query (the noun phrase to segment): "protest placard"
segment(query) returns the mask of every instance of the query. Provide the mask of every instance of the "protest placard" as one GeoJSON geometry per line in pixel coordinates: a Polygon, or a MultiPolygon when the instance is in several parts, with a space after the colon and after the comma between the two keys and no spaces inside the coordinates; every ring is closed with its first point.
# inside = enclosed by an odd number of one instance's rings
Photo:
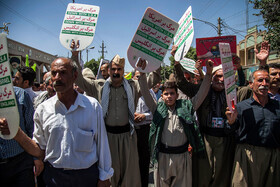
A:
{"type": "Polygon", "coordinates": [[[176,52],[174,57],[176,61],[179,61],[184,58],[184,57],[187,53],[191,45],[194,35],[194,31],[192,15],[192,9],[190,5],[189,7],[179,21],[179,28],[174,38],[174,45],[178,46],[178,48],[176,52]]]}
{"type": "Polygon", "coordinates": [[[135,68],[135,65],[140,57],[148,61],[147,67],[143,70],[139,68],[139,71],[144,72],[150,72],[155,70],[159,68],[163,60],[172,41],[179,26],[178,23],[165,16],[151,8],[147,8],[142,19],[132,40],[129,46],[127,53],[128,59],[131,66],[135,68]]]}
{"type": "Polygon", "coordinates": [[[67,7],[60,34],[60,41],[61,43],[66,49],[71,50],[70,46],[73,40],[78,46],[75,50],[82,50],[89,46],[92,43],[94,36],[95,31],[100,8],[97,6],[82,4],[73,3],[69,3],[67,7]]]}
{"type": "Polygon", "coordinates": [[[9,125],[10,135],[2,135],[0,132],[0,137],[6,139],[11,139],[15,136],[18,131],[20,121],[16,98],[15,97],[12,80],[10,67],[8,51],[7,42],[7,36],[5,33],[1,33],[0,36],[0,118],[6,118],[7,121],[9,125]]]}
{"type": "Polygon", "coordinates": [[[225,89],[226,95],[227,105],[232,113],[234,111],[231,109],[235,108],[237,96],[236,95],[236,89],[235,76],[234,69],[233,65],[232,58],[231,48],[229,43],[219,43],[220,58],[221,60],[223,70],[224,80],[225,89]]]}

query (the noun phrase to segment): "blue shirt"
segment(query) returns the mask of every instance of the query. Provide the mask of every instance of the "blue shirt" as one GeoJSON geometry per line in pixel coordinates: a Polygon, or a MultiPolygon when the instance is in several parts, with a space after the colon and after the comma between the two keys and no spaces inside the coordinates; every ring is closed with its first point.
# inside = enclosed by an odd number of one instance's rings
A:
{"type": "MultiPolygon", "coordinates": [[[[34,127],[33,118],[34,110],[33,108],[33,104],[27,92],[22,89],[18,87],[14,87],[14,90],[17,102],[20,119],[20,126],[23,131],[31,138],[32,138],[34,127]]],[[[15,140],[11,139],[12,140],[7,140],[0,138],[0,159],[3,159],[12,157],[17,155],[23,152],[24,151],[21,147],[15,140]]]]}
{"type": "Polygon", "coordinates": [[[237,120],[234,126],[237,130],[237,143],[244,143],[256,146],[275,148],[280,148],[280,102],[269,98],[268,103],[263,107],[256,101],[252,97],[248,99],[241,102],[237,104],[236,109],[237,107],[238,115],[237,120]]]}

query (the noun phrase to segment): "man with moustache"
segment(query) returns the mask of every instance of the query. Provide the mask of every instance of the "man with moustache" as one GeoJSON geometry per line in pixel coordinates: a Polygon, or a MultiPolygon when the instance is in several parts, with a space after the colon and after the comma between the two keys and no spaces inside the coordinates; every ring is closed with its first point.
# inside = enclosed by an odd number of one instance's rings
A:
{"type": "MultiPolygon", "coordinates": [[[[224,78],[222,66],[220,65],[213,68],[212,75],[212,83],[207,96],[201,105],[197,110],[197,114],[200,130],[202,134],[206,149],[206,155],[198,157],[194,152],[193,159],[193,186],[199,187],[204,186],[222,187],[230,185],[231,173],[235,146],[233,134],[227,134],[225,121],[227,119],[225,114],[227,105],[224,84],[224,78]]],[[[200,84],[194,84],[189,82],[184,78],[182,68],[179,62],[175,62],[175,69],[177,77],[176,81],[180,90],[190,98],[194,97],[200,86],[200,84]]],[[[172,48],[171,54],[174,55],[178,47],[174,46],[172,48]]]]}
{"type": "Polygon", "coordinates": [[[274,63],[272,63],[268,65],[269,67],[269,73],[270,79],[269,90],[268,94],[271,99],[275,99],[279,101],[280,101],[280,94],[278,93],[280,88],[280,64],[274,63]]]}
{"type": "MultiPolygon", "coordinates": [[[[45,163],[44,180],[47,186],[80,186],[84,187],[88,186],[109,187],[110,183],[109,179],[113,174],[113,170],[111,167],[111,158],[106,131],[102,114],[102,108],[96,99],[79,94],[73,89],[73,85],[78,75],[76,63],[67,58],[58,58],[51,63],[51,74],[53,85],[57,94],[46,101],[39,105],[35,112],[34,117],[35,129],[33,135],[33,141],[20,129],[14,138],[28,153],[40,159],[44,159],[45,163]]],[[[5,133],[9,133],[8,129],[8,125],[5,119],[0,119],[0,130],[5,133]]]]}
{"type": "Polygon", "coordinates": [[[280,163],[279,161],[280,157],[280,112],[280,102],[274,99],[272,99],[268,96],[269,90],[270,78],[268,72],[265,70],[258,70],[253,73],[252,79],[252,83],[250,86],[253,92],[253,96],[252,97],[237,104],[235,109],[233,109],[233,114],[229,111],[226,112],[227,118],[228,119],[227,123],[231,126],[231,130],[236,132],[236,138],[237,144],[235,152],[234,161],[232,180],[231,186],[280,186],[280,169],[279,171],[280,163]]]}
{"type": "MultiPolygon", "coordinates": [[[[103,116],[105,121],[111,153],[112,153],[112,166],[114,170],[114,175],[111,180],[112,186],[114,187],[118,186],[125,187],[131,186],[136,187],[141,187],[141,181],[139,167],[139,160],[137,148],[137,137],[134,126],[134,115],[138,100],[141,95],[140,89],[138,81],[132,80],[134,79],[127,80],[123,77],[124,71],[125,59],[120,57],[119,55],[116,55],[109,64],[109,71],[110,77],[106,80],[99,79],[94,81],[93,83],[89,82],[79,74],[77,79],[76,84],[90,95],[99,100],[103,109],[103,116]]],[[[148,84],[150,88],[160,80],[160,75],[159,71],[149,74],[148,84]]],[[[72,58],[78,63],[78,52],[72,51],[72,58]]],[[[145,60],[140,59],[139,67],[145,69],[145,60]]]]}

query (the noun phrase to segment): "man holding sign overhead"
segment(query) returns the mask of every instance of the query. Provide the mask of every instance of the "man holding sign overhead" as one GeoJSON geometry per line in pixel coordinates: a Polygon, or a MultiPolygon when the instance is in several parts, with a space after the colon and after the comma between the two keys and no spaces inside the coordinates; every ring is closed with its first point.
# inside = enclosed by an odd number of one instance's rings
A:
{"type": "MultiPolygon", "coordinates": [[[[141,185],[138,157],[137,144],[137,136],[134,127],[134,115],[138,100],[141,95],[138,81],[134,81],[133,79],[127,80],[123,78],[124,72],[125,59],[120,57],[119,55],[116,55],[109,64],[109,69],[110,77],[106,80],[100,79],[90,82],[83,78],[83,76],[79,73],[76,84],[90,95],[98,99],[102,106],[103,110],[103,116],[105,121],[111,153],[112,153],[112,166],[114,170],[114,174],[111,180],[112,186],[133,186],[137,187],[141,185]]],[[[148,86],[151,87],[157,83],[160,79],[159,70],[150,74],[148,86]]],[[[78,59],[78,52],[72,52],[72,57],[77,63],[78,59]]],[[[145,64],[143,60],[140,60],[139,66],[144,68],[145,64]]]]}
{"type": "MultiPolygon", "coordinates": [[[[206,154],[204,158],[198,158],[196,154],[193,154],[193,186],[229,186],[231,174],[235,144],[234,143],[234,138],[232,134],[228,135],[225,130],[226,130],[225,120],[227,119],[225,114],[227,105],[224,81],[224,73],[221,65],[213,68],[212,75],[212,83],[207,95],[201,106],[197,109],[197,113],[200,129],[203,136],[206,149],[206,154]]],[[[175,62],[175,68],[177,76],[177,82],[179,89],[188,96],[191,97],[195,96],[200,86],[189,82],[184,78],[182,68],[179,62],[175,62]]],[[[171,54],[175,54],[176,46],[173,46],[171,54]]]]}

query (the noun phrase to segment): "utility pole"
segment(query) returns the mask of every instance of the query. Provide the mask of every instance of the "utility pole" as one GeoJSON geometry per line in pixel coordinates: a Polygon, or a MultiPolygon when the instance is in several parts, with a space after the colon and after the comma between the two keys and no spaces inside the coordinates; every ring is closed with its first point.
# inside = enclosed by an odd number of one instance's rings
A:
{"type": "Polygon", "coordinates": [[[102,54],[101,59],[104,59],[104,53],[106,53],[108,52],[103,50],[107,47],[105,46],[104,45],[104,41],[102,41],[102,46],[100,46],[101,50],[102,51],[97,51],[102,54]]]}
{"type": "Polygon", "coordinates": [[[218,17],[218,28],[217,26],[218,30],[218,36],[221,36],[221,19],[222,18],[218,17]]]}
{"type": "Polygon", "coordinates": [[[218,26],[217,26],[210,22],[198,19],[198,18],[193,17],[193,20],[196,20],[204,23],[209,25],[215,29],[219,37],[220,35],[221,37],[221,24],[222,20],[219,16],[218,21],[218,26]]]}
{"type": "Polygon", "coordinates": [[[87,58],[87,63],[88,61],[88,55],[89,49],[94,49],[96,47],[92,46],[94,47],[86,48],[87,58]]]}

